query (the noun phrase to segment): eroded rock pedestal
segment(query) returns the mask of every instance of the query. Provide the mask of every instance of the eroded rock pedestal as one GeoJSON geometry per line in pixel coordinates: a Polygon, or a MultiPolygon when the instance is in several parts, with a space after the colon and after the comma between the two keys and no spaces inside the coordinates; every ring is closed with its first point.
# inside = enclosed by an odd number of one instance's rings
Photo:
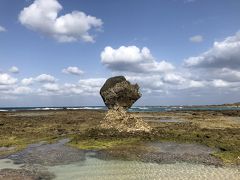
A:
{"type": "Polygon", "coordinates": [[[108,79],[103,86],[100,91],[100,93],[102,97],[105,104],[108,108],[109,109],[105,117],[101,122],[100,127],[106,129],[116,129],[121,132],[125,131],[127,132],[142,131],[149,132],[152,128],[145,122],[140,118],[128,113],[127,114],[127,109],[131,107],[141,96],[140,92],[139,91],[139,86],[136,84],[133,85],[122,76],[117,76],[108,79]]]}

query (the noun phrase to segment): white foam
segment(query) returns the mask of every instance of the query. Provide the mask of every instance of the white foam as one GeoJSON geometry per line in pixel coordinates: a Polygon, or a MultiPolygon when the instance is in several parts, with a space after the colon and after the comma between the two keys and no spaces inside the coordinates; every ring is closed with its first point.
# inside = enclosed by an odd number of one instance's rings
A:
{"type": "Polygon", "coordinates": [[[30,110],[60,110],[64,108],[53,108],[47,107],[45,108],[35,108],[30,110]]]}

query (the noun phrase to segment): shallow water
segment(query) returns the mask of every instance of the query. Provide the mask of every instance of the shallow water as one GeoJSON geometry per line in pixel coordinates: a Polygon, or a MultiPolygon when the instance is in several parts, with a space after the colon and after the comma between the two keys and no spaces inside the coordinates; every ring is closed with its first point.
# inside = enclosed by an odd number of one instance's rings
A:
{"type": "Polygon", "coordinates": [[[170,123],[182,123],[187,122],[185,120],[181,119],[176,119],[178,118],[172,119],[174,118],[168,118],[164,119],[157,117],[141,117],[147,122],[155,122],[170,123]]]}
{"type": "Polygon", "coordinates": [[[14,164],[14,161],[13,161],[9,159],[0,159],[0,170],[3,169],[20,169],[22,166],[22,164],[14,164]]]}
{"type": "MultiPolygon", "coordinates": [[[[200,164],[193,164],[184,162],[180,162],[169,164],[159,164],[151,162],[130,161],[103,159],[99,159],[98,153],[93,151],[84,151],[65,146],[69,139],[64,139],[52,144],[46,144],[43,142],[31,145],[24,150],[13,155],[8,156],[8,159],[0,159],[0,169],[24,169],[39,174],[43,172],[46,174],[54,174],[57,180],[63,180],[67,179],[76,180],[83,179],[102,180],[119,179],[123,180],[142,179],[180,179],[184,180],[190,179],[194,180],[209,179],[214,179],[218,180],[225,179],[237,180],[240,179],[240,173],[239,168],[229,168],[223,167],[207,166],[200,164]]],[[[211,153],[213,149],[201,145],[191,144],[181,144],[169,142],[146,143],[146,145],[161,153],[167,153],[176,156],[181,156],[185,154],[199,156],[211,153]]]]}
{"type": "Polygon", "coordinates": [[[156,151],[164,153],[178,154],[180,155],[184,154],[195,155],[201,155],[203,154],[210,155],[210,153],[212,153],[216,151],[215,149],[202,145],[196,144],[181,143],[183,144],[172,142],[155,142],[151,143],[147,143],[146,145],[155,149],[156,151]]]}
{"type": "MultiPolygon", "coordinates": [[[[235,168],[226,168],[211,166],[206,166],[198,164],[181,163],[169,164],[143,163],[144,162],[131,161],[109,160],[108,161],[90,157],[87,157],[85,161],[81,161],[65,165],[49,166],[44,166],[50,173],[54,173],[56,177],[55,180],[67,180],[65,179],[77,180],[81,179],[88,180],[88,179],[95,180],[104,180],[119,179],[123,180],[146,179],[160,179],[164,180],[170,179],[179,180],[177,179],[186,180],[190,179],[193,180],[203,180],[207,179],[226,180],[224,179],[238,180],[240,176],[239,169],[235,168]]],[[[5,159],[0,161],[0,169],[9,168],[18,169],[22,166],[13,164],[10,160],[5,159]]]]}
{"type": "Polygon", "coordinates": [[[213,166],[207,166],[196,164],[196,165],[185,163],[166,164],[146,163],[134,161],[121,161],[117,160],[106,161],[88,157],[84,163],[79,163],[68,165],[50,167],[49,171],[55,174],[57,180],[72,179],[72,180],[83,179],[104,179],[108,180],[113,179],[124,179],[128,180],[135,179],[183,179],[190,179],[194,180],[209,179],[227,179],[236,180],[240,178],[239,169],[230,168],[217,168],[213,166]]]}

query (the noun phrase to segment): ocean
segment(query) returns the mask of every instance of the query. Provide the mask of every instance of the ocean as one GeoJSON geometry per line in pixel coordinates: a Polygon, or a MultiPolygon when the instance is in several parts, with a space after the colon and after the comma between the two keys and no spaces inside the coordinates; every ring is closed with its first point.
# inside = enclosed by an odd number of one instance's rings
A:
{"type": "MultiPolygon", "coordinates": [[[[155,112],[174,111],[194,111],[201,110],[212,111],[231,110],[240,110],[240,106],[134,106],[129,109],[129,112],[155,112]]],[[[46,111],[51,110],[78,110],[82,109],[89,110],[107,110],[107,107],[103,106],[67,106],[63,107],[3,107],[1,108],[0,106],[0,112],[17,111],[22,111],[27,110],[31,111],[44,110],[46,111]]]]}

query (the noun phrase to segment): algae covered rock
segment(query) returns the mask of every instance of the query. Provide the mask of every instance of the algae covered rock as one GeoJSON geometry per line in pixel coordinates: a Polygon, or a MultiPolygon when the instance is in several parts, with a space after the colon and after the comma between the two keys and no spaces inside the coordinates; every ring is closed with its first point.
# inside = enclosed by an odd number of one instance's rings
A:
{"type": "Polygon", "coordinates": [[[139,88],[138,84],[133,84],[133,85],[128,81],[126,80],[124,76],[117,76],[108,79],[103,86],[100,91],[100,93],[105,104],[109,109],[113,109],[117,107],[121,107],[127,110],[129,108],[141,97],[141,93],[139,92],[139,88]]]}
{"type": "Polygon", "coordinates": [[[139,88],[138,84],[132,84],[128,81],[126,80],[124,76],[117,76],[108,79],[103,86],[100,91],[100,93],[102,97],[105,104],[109,109],[105,117],[101,122],[100,127],[104,129],[115,129],[119,131],[120,132],[127,132],[142,131],[149,132],[151,129],[151,127],[139,117],[137,117],[133,115],[128,113],[127,110],[129,108],[141,97],[141,93],[139,92],[139,88]]]}

